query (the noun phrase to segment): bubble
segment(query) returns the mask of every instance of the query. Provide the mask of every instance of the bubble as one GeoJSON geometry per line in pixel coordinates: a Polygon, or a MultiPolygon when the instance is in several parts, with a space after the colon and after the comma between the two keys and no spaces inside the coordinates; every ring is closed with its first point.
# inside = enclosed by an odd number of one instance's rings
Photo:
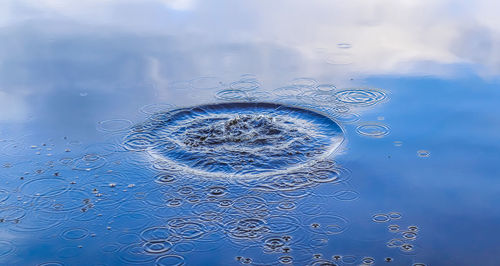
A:
{"type": "Polygon", "coordinates": [[[417,156],[423,158],[425,158],[430,157],[430,153],[431,155],[430,151],[424,150],[418,150],[417,152],[417,156]]]}
{"type": "Polygon", "coordinates": [[[401,141],[395,141],[393,142],[394,146],[399,147],[403,145],[403,142],[401,141]]]}
{"type": "Polygon", "coordinates": [[[109,120],[106,120],[98,122],[97,126],[97,130],[104,132],[117,132],[124,131],[128,129],[133,125],[132,121],[125,119],[113,119],[109,120]]]}
{"type": "Polygon", "coordinates": [[[88,236],[89,234],[88,230],[83,228],[74,228],[64,231],[61,235],[61,237],[68,240],[75,240],[82,239],[88,236]]]}
{"type": "Polygon", "coordinates": [[[347,89],[345,90],[341,90],[336,92],[335,94],[337,101],[345,104],[349,104],[359,106],[368,106],[376,104],[384,100],[387,96],[381,91],[376,90],[372,89],[347,89]]]}
{"type": "Polygon", "coordinates": [[[386,214],[376,214],[372,216],[372,220],[376,222],[386,222],[390,220],[390,217],[386,214]]]}
{"type": "Polygon", "coordinates": [[[321,234],[325,234],[329,235],[342,233],[347,229],[348,225],[348,220],[340,216],[328,215],[323,215],[311,218],[306,221],[306,224],[313,225],[313,224],[318,226],[309,226],[309,230],[315,233],[321,234]]]}
{"type": "Polygon", "coordinates": [[[387,126],[381,124],[369,123],[370,124],[365,124],[361,125],[356,128],[356,132],[361,135],[370,137],[379,138],[383,137],[389,134],[390,130],[387,126]]]}

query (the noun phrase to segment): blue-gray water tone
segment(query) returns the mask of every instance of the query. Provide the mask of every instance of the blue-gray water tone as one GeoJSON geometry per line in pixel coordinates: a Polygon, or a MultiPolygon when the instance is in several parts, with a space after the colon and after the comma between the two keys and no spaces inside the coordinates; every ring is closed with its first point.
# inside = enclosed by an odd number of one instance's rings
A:
{"type": "Polygon", "coordinates": [[[0,2],[0,265],[426,265],[498,265],[500,172],[500,38],[499,3],[491,1],[390,1],[276,1],[122,0],[68,2],[61,0],[8,0],[0,2]]]}

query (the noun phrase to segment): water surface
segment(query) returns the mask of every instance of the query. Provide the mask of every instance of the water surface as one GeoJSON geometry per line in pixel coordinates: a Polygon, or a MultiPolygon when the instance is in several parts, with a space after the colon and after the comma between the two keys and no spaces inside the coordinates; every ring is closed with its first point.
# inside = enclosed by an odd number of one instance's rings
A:
{"type": "Polygon", "coordinates": [[[234,3],[227,1],[90,1],[72,4],[48,0],[37,3],[10,0],[0,4],[0,209],[0,264],[11,265],[289,265],[496,265],[499,213],[495,203],[498,199],[499,121],[499,31],[495,3],[484,1],[469,3],[426,1],[416,4],[385,1],[379,3],[312,1],[291,1],[234,3]]]}

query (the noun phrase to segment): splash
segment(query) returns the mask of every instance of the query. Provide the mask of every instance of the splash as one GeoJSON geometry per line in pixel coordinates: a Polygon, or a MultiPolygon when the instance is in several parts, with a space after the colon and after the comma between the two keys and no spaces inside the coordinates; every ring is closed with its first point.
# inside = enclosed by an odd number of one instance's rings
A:
{"type": "Polygon", "coordinates": [[[344,140],[343,131],[337,123],[326,115],[304,108],[271,103],[237,103],[207,104],[191,108],[183,108],[155,114],[145,123],[135,126],[125,140],[124,145],[131,150],[146,151],[154,158],[187,170],[195,171],[204,175],[225,175],[241,177],[266,175],[285,172],[306,166],[330,156],[344,140]]]}

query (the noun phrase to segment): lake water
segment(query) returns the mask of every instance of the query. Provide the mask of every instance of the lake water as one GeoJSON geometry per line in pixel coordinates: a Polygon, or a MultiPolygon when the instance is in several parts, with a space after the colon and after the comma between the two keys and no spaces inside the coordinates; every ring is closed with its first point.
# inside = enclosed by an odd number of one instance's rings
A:
{"type": "Polygon", "coordinates": [[[0,265],[422,265],[498,265],[499,210],[500,112],[500,24],[495,12],[500,6],[490,1],[469,2],[427,1],[336,2],[326,1],[249,1],[245,2],[180,0],[66,2],[50,0],[36,2],[10,0],[0,3],[0,265]]]}

